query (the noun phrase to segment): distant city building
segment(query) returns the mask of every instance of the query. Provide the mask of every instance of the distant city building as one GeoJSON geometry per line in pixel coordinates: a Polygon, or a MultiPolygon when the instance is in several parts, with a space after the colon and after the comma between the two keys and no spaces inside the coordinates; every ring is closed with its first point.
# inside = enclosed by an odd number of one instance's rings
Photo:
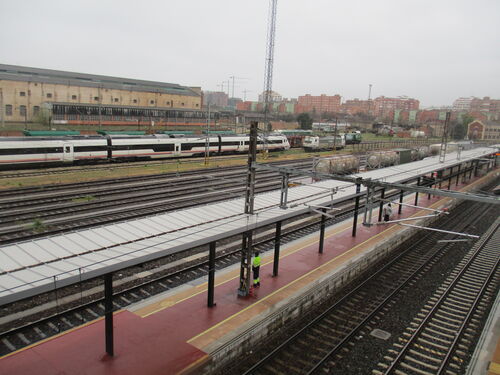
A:
{"type": "Polygon", "coordinates": [[[360,100],[356,97],[355,99],[347,100],[341,105],[342,112],[352,115],[355,115],[361,113],[365,114],[369,114],[373,109],[373,100],[360,100]]]}
{"type": "Polygon", "coordinates": [[[204,91],[203,94],[203,104],[204,106],[208,105],[220,107],[224,107],[228,106],[228,95],[224,92],[204,91]]]}
{"type": "MultiPolygon", "coordinates": [[[[270,94],[270,102],[276,103],[277,102],[281,102],[283,99],[283,97],[278,93],[274,91],[271,91],[270,94]]],[[[259,102],[263,103],[265,100],[265,92],[261,92],[263,93],[259,95],[258,100],[259,102]]]]}
{"type": "Polygon", "coordinates": [[[228,101],[228,106],[233,108],[237,108],[237,104],[242,102],[242,99],[238,98],[229,98],[228,101]]]}
{"type": "Polygon", "coordinates": [[[464,98],[466,97],[462,97],[457,99],[453,102],[452,109],[453,111],[462,112],[466,112],[470,110],[472,100],[476,98],[472,97],[464,98]]]}
{"type": "Polygon", "coordinates": [[[483,99],[475,98],[471,100],[470,107],[470,112],[478,112],[487,114],[488,120],[496,120],[500,119],[500,99],[492,99],[489,97],[484,97],[483,99]]]}
{"type": "Polygon", "coordinates": [[[314,96],[307,94],[303,96],[299,96],[298,101],[298,108],[297,113],[308,112],[314,112],[319,114],[324,113],[335,113],[340,112],[341,106],[341,96],[339,95],[329,96],[325,94],[318,96],[314,96]]]}
{"type": "Polygon", "coordinates": [[[381,118],[390,116],[392,111],[397,110],[406,110],[410,111],[419,109],[419,101],[415,99],[406,97],[390,98],[385,97],[384,95],[373,100],[374,104],[374,115],[381,118]]]}

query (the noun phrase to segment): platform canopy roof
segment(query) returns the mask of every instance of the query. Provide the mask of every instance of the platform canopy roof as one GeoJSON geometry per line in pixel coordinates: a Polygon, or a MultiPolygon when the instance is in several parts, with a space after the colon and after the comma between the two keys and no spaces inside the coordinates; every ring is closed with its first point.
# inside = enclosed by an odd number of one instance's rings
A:
{"type": "MultiPolygon", "coordinates": [[[[256,195],[253,215],[244,214],[244,199],[240,198],[213,204],[87,229],[6,245],[0,247],[0,305],[8,303],[112,272],[171,254],[202,245],[309,212],[309,205],[324,205],[346,200],[356,196],[354,183],[329,180],[290,188],[288,194],[289,209],[279,209],[280,190],[256,195]]],[[[461,160],[457,160],[455,155],[449,154],[447,161],[439,164],[438,157],[432,157],[416,162],[371,171],[361,174],[366,178],[379,179],[388,182],[404,182],[440,169],[489,155],[496,152],[498,148],[483,147],[461,152],[461,160]]]]}

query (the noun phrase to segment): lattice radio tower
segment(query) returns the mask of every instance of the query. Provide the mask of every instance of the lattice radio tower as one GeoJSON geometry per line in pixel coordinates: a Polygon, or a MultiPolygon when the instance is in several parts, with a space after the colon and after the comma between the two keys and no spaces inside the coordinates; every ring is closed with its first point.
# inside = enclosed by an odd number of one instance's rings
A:
{"type": "Polygon", "coordinates": [[[271,102],[272,83],[273,75],[274,48],[275,40],[276,18],[277,4],[277,0],[270,0],[269,4],[268,27],[267,33],[266,54],[265,66],[264,89],[264,121],[267,127],[267,123],[269,111],[269,106],[271,102]]]}

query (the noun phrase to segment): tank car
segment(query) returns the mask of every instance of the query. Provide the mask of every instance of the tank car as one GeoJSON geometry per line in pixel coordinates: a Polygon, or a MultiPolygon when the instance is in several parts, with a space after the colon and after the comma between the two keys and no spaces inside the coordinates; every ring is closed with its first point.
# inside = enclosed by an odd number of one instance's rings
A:
{"type": "Polygon", "coordinates": [[[338,156],[334,156],[322,158],[318,158],[314,159],[313,164],[313,168],[316,172],[328,174],[346,174],[358,171],[359,167],[359,158],[353,155],[340,155],[338,156]]]}
{"type": "Polygon", "coordinates": [[[368,153],[367,162],[367,166],[372,169],[385,167],[390,166],[396,164],[398,157],[397,153],[394,151],[377,151],[368,153]]]}

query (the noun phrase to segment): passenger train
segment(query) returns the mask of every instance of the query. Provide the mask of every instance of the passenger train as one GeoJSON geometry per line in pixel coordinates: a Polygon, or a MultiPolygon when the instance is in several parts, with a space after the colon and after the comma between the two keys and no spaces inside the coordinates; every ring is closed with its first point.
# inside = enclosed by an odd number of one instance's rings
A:
{"type": "MultiPolygon", "coordinates": [[[[206,151],[207,137],[177,137],[170,135],[153,135],[139,136],[107,135],[105,136],[76,136],[54,137],[0,137],[0,169],[14,169],[26,167],[43,166],[67,164],[80,164],[99,161],[140,160],[204,156],[206,151]]],[[[219,155],[248,152],[249,146],[249,136],[227,136],[220,135],[208,137],[209,151],[211,155],[219,155]]],[[[257,146],[257,150],[279,151],[288,150],[290,146],[286,137],[282,135],[270,135],[266,137],[259,137],[257,146]]]]}

